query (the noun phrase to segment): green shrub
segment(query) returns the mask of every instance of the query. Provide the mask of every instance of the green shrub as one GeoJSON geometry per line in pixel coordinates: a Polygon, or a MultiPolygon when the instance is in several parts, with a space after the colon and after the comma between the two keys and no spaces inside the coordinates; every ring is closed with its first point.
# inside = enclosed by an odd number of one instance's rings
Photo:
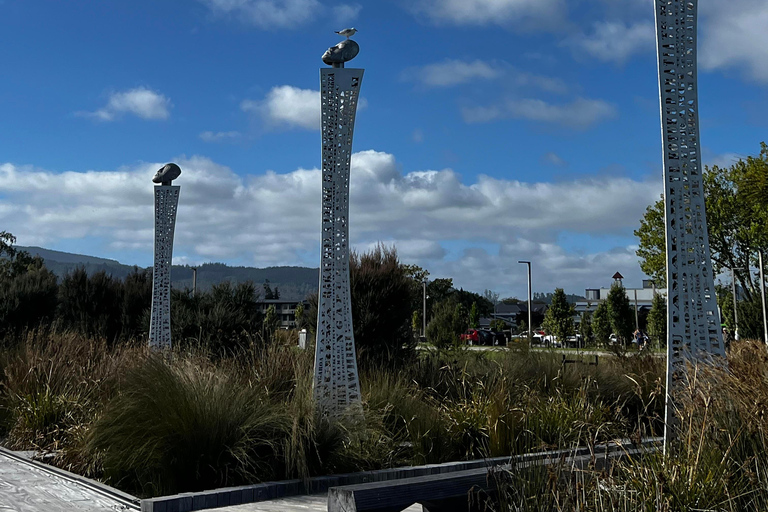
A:
{"type": "Polygon", "coordinates": [[[264,400],[263,392],[203,360],[179,359],[169,362],[153,354],[126,375],[119,394],[92,427],[89,446],[101,459],[106,480],[113,484],[138,491],[143,495],[155,495],[235,485],[272,476],[271,467],[278,459],[276,440],[282,437],[288,426],[285,409],[264,400]]]}

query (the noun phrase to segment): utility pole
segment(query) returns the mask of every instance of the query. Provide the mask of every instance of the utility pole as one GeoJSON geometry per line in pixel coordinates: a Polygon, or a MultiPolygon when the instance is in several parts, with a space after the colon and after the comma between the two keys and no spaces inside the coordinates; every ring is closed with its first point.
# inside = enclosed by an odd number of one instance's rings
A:
{"type": "Polygon", "coordinates": [[[193,273],[192,278],[192,296],[195,297],[196,295],[197,271],[197,267],[191,267],[193,273]]]}
{"type": "Polygon", "coordinates": [[[638,309],[637,289],[634,289],[634,310],[635,316],[636,330],[639,330],[638,309]]]}
{"type": "Polygon", "coordinates": [[[523,264],[527,264],[528,276],[528,332],[528,336],[529,346],[532,342],[532,298],[531,275],[531,261],[518,261],[518,263],[523,264]]]}

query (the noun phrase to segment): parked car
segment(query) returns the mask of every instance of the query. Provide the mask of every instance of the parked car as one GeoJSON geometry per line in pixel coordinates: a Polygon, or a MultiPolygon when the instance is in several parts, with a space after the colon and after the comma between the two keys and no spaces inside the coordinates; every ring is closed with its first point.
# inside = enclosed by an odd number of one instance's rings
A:
{"type": "Polygon", "coordinates": [[[507,339],[504,333],[485,329],[481,330],[481,332],[485,333],[488,337],[490,341],[489,345],[498,346],[503,346],[507,344],[507,339]]]}
{"type": "Polygon", "coordinates": [[[460,335],[460,340],[464,342],[468,345],[478,345],[480,342],[480,335],[478,329],[468,329],[465,333],[460,335]]]}
{"type": "Polygon", "coordinates": [[[567,337],[565,342],[565,346],[569,348],[583,348],[582,338],[580,334],[575,334],[577,335],[567,337]]]}

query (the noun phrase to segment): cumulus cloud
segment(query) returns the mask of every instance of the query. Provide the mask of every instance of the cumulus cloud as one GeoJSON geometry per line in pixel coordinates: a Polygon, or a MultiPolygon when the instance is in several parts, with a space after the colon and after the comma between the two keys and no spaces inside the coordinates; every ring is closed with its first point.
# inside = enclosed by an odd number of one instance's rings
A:
{"type": "Polygon", "coordinates": [[[300,128],[312,130],[320,129],[321,120],[320,105],[320,92],[316,90],[302,89],[288,85],[273,87],[267,94],[264,100],[245,100],[240,104],[243,111],[255,114],[261,117],[267,125],[275,127],[294,128],[300,128]]]}
{"type": "Polygon", "coordinates": [[[144,87],[139,87],[128,91],[111,93],[106,106],[94,112],[87,112],[79,114],[105,121],[112,121],[125,114],[131,114],[143,119],[156,120],[163,120],[169,117],[171,104],[170,100],[162,94],[144,87]]]}
{"type": "MultiPolygon", "coordinates": [[[[476,290],[517,285],[517,259],[536,259],[539,290],[551,289],[550,283],[577,291],[608,272],[639,273],[633,249],[627,245],[610,251],[571,251],[557,245],[561,234],[597,240],[604,236],[625,237],[632,244],[632,232],[647,205],[659,198],[661,181],[638,181],[620,177],[581,179],[558,183],[530,183],[481,176],[467,185],[452,169],[404,171],[392,154],[364,150],[352,155],[350,236],[354,245],[363,249],[380,240],[396,244],[404,260],[426,266],[435,275],[454,277],[458,286],[476,290]],[[474,248],[457,254],[451,249],[457,246],[474,248]]],[[[243,176],[202,156],[175,159],[183,169],[176,235],[175,254],[190,261],[245,261],[255,265],[317,265],[319,260],[321,172],[317,169],[299,169],[283,174],[271,172],[243,176]]],[[[104,240],[110,249],[144,251],[151,262],[153,235],[153,197],[151,177],[162,162],[137,165],[114,171],[55,172],[9,164],[0,164],[0,224],[19,237],[19,243],[53,246],[60,240],[90,238],[104,240]]]]}
{"type": "Polygon", "coordinates": [[[210,8],[216,15],[230,16],[244,23],[252,25],[261,29],[270,30],[294,29],[312,20],[323,6],[316,0],[199,0],[210,8]]]}
{"type": "Polygon", "coordinates": [[[616,107],[604,101],[582,98],[578,98],[571,103],[559,104],[554,104],[538,99],[513,99],[491,106],[465,107],[462,111],[463,119],[469,123],[481,123],[504,119],[524,119],[537,122],[555,124],[577,129],[586,129],[597,123],[617,117],[618,113],[616,107]]]}
{"type": "Polygon", "coordinates": [[[476,80],[490,79],[498,77],[502,72],[497,65],[479,60],[475,60],[470,62],[448,59],[442,62],[407,69],[402,73],[405,79],[413,79],[428,87],[440,87],[456,85],[476,80]]]}
{"type": "Polygon", "coordinates": [[[443,24],[465,25],[514,24],[522,28],[554,27],[563,22],[563,13],[568,12],[564,0],[418,0],[409,7],[415,14],[424,15],[436,23],[443,24]]]}
{"type": "Polygon", "coordinates": [[[633,23],[627,23],[616,21],[600,21],[593,25],[591,32],[580,34],[567,40],[565,44],[571,46],[576,53],[584,52],[588,55],[602,61],[611,62],[622,64],[635,54],[645,52],[651,55],[655,46],[655,27],[653,23],[648,21],[633,23]]]}
{"type": "Polygon", "coordinates": [[[768,8],[768,4],[763,0],[730,0],[726,2],[701,2],[701,28],[700,65],[706,70],[741,70],[749,77],[759,82],[768,83],[768,8]]]}
{"type": "Polygon", "coordinates": [[[336,23],[342,25],[354,21],[358,16],[363,7],[359,4],[342,4],[334,7],[333,10],[333,18],[336,23]]]}
{"type": "MultiPolygon", "coordinates": [[[[321,117],[320,94],[319,90],[303,89],[289,85],[275,86],[269,91],[263,100],[253,100],[247,99],[242,101],[240,106],[242,111],[255,115],[261,118],[267,128],[280,129],[297,128],[311,130],[319,130],[321,126],[321,117]]],[[[357,111],[361,111],[367,107],[367,98],[359,97],[357,111]]]]}
{"type": "Polygon", "coordinates": [[[242,138],[242,134],[237,131],[215,132],[210,131],[206,131],[199,134],[200,139],[206,142],[232,142],[238,140],[242,138]]]}

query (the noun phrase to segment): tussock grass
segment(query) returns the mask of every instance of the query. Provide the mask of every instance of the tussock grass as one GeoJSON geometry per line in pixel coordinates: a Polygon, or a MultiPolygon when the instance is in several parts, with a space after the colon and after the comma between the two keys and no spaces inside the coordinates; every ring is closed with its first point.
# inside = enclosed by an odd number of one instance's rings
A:
{"type": "Polygon", "coordinates": [[[224,354],[187,343],[164,358],[128,345],[111,346],[72,334],[32,335],[11,350],[0,351],[0,417],[8,446],[52,452],[55,463],[143,496],[279,479],[515,454],[538,449],[596,443],[618,437],[657,434],[663,402],[663,364],[652,358],[601,359],[599,366],[563,365],[558,355],[529,352],[496,354],[492,359],[478,353],[453,350],[427,353],[413,364],[396,370],[380,368],[362,372],[364,417],[352,416],[333,422],[319,416],[312,405],[312,352],[297,349],[292,333],[278,334],[270,344],[255,343],[224,354]]]}

